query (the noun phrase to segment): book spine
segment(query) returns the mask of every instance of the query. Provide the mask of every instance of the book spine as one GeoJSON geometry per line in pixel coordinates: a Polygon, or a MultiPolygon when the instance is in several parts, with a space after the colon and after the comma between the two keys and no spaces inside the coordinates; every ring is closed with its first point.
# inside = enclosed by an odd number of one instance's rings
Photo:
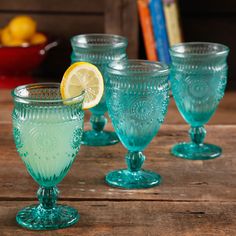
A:
{"type": "Polygon", "coordinates": [[[149,0],[137,0],[137,3],[140,21],[143,35],[145,48],[146,53],[148,61],[149,60],[156,61],[158,60],[157,56],[155,43],[153,29],[152,30],[152,25],[150,13],[148,5],[149,4],[149,0]]]}
{"type": "Polygon", "coordinates": [[[166,22],[167,30],[168,35],[169,39],[170,46],[175,45],[173,44],[179,43],[183,41],[182,36],[179,17],[178,5],[176,0],[163,0],[164,10],[166,22]]]}
{"type": "Polygon", "coordinates": [[[169,45],[167,33],[166,28],[165,18],[163,9],[162,0],[151,0],[149,5],[150,9],[151,16],[152,20],[153,28],[155,39],[158,57],[161,62],[165,62],[166,64],[170,64],[169,45]]]}

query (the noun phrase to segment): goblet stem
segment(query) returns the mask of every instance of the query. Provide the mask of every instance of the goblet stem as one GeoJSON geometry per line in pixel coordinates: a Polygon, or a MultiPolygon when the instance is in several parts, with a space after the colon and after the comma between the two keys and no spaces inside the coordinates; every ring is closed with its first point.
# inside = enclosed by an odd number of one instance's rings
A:
{"type": "Polygon", "coordinates": [[[191,142],[187,143],[183,142],[178,144],[173,147],[171,151],[173,155],[183,158],[191,160],[206,160],[215,158],[221,155],[222,150],[221,149],[221,148],[212,144],[203,143],[205,137],[207,132],[203,126],[198,126],[200,127],[191,127],[189,130],[189,135],[191,139],[191,142]]]}
{"type": "Polygon", "coordinates": [[[192,143],[196,144],[197,145],[203,144],[203,141],[206,135],[206,133],[207,133],[205,128],[203,127],[205,126],[201,126],[197,127],[191,127],[189,130],[189,135],[191,139],[192,143]]]}
{"type": "Polygon", "coordinates": [[[104,131],[104,128],[107,122],[107,118],[106,118],[103,113],[102,115],[100,114],[92,113],[92,115],[90,119],[91,127],[92,125],[92,130],[86,131],[83,134],[82,141],[81,143],[86,145],[93,146],[103,146],[116,144],[119,140],[115,132],[108,131],[104,131]]]}
{"type": "Polygon", "coordinates": [[[135,151],[137,152],[129,151],[128,152],[125,157],[126,158],[126,162],[128,167],[128,170],[132,172],[135,172],[140,170],[145,160],[145,156],[141,153],[143,152],[135,151]]]}
{"type": "Polygon", "coordinates": [[[161,176],[159,174],[146,170],[141,169],[142,166],[145,160],[145,157],[141,151],[128,151],[128,152],[125,157],[128,168],[127,169],[123,169],[117,170],[110,172],[106,175],[106,182],[110,185],[114,187],[119,187],[129,189],[136,189],[149,188],[160,184],[161,180],[161,176]]]}
{"type": "Polygon", "coordinates": [[[51,209],[55,207],[59,192],[58,188],[56,186],[52,187],[44,187],[40,186],[38,190],[37,194],[40,204],[40,206],[44,209],[51,209]]]}
{"type": "Polygon", "coordinates": [[[76,223],[79,219],[79,215],[76,209],[65,205],[56,204],[57,199],[59,191],[56,186],[50,187],[45,187],[41,186],[38,190],[37,194],[40,204],[32,205],[22,209],[18,213],[16,217],[17,222],[22,226],[29,229],[38,230],[54,229],[63,228],[67,227],[76,223]]]}
{"type": "Polygon", "coordinates": [[[107,122],[107,120],[105,116],[104,115],[100,115],[92,114],[92,117],[91,115],[90,121],[92,128],[95,132],[99,132],[103,131],[104,128],[107,122]]]}

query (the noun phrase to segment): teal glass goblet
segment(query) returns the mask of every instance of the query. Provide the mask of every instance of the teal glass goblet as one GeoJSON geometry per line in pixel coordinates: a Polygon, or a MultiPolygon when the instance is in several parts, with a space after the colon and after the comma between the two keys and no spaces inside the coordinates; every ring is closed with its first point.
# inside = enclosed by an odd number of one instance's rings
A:
{"type": "Polygon", "coordinates": [[[178,157],[194,160],[205,160],[215,158],[221,155],[221,148],[212,144],[203,143],[206,133],[204,126],[210,119],[216,110],[218,105],[224,94],[227,80],[227,65],[226,61],[229,51],[228,47],[220,44],[212,43],[193,42],[174,45],[170,50],[172,62],[170,79],[173,95],[178,109],[185,120],[191,127],[189,131],[189,134],[191,141],[187,143],[183,142],[176,145],[171,150],[172,154],[178,157]]]}
{"type": "Polygon", "coordinates": [[[151,62],[143,60],[126,60],[122,61],[110,63],[107,69],[106,94],[108,112],[113,124],[114,128],[122,143],[128,150],[125,158],[128,168],[112,171],[106,175],[106,181],[110,186],[132,189],[148,188],[157,185],[161,182],[161,175],[141,168],[145,160],[145,157],[142,152],[157,133],[163,121],[166,114],[169,100],[169,87],[168,78],[169,70],[167,66],[163,64],[155,62],[151,62]]]}
{"type": "MultiPolygon", "coordinates": [[[[86,34],[84,35],[79,35],[75,36],[71,39],[71,43],[73,50],[71,57],[71,61],[72,63],[80,61],[84,61],[89,62],[97,66],[101,72],[105,80],[107,79],[105,75],[106,68],[109,63],[113,61],[121,60],[127,58],[126,52],[127,44],[127,39],[121,36],[105,34],[86,34]]],[[[92,115],[90,119],[92,130],[85,131],[82,138],[82,144],[93,146],[103,146],[115,144],[120,141],[119,140],[115,132],[105,131],[104,128],[107,122],[107,118],[103,115],[107,112],[105,93],[104,93],[103,97],[97,106],[91,109],[92,115]]]]}
{"type": "Polygon", "coordinates": [[[40,84],[34,84],[17,87],[12,93],[14,101],[14,109],[12,114],[14,139],[17,150],[29,173],[40,186],[37,193],[39,204],[29,206],[24,208],[17,213],[16,220],[23,227],[34,230],[42,230],[63,228],[75,224],[79,219],[79,215],[76,209],[65,205],[56,204],[58,193],[59,192],[56,186],[65,176],[68,172],[79,150],[83,131],[83,122],[84,114],[82,110],[82,105],[84,94],[78,96],[67,100],[62,100],[60,93],[60,84],[54,83],[42,83],[40,84]]]}

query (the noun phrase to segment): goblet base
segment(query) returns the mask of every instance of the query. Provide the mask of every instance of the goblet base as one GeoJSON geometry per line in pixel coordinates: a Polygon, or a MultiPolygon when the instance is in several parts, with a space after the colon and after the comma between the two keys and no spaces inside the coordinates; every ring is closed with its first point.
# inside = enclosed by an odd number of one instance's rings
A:
{"type": "Polygon", "coordinates": [[[33,230],[46,230],[64,228],[68,227],[74,224],[78,221],[80,217],[77,210],[71,207],[63,205],[56,205],[54,208],[50,209],[45,209],[40,205],[32,205],[25,208],[24,208],[17,213],[16,220],[18,224],[25,228],[33,230]]]}
{"type": "Polygon", "coordinates": [[[91,130],[89,131],[85,131],[83,134],[82,140],[81,143],[85,145],[92,146],[104,146],[113,145],[119,142],[119,138],[117,136],[115,132],[105,131],[95,132],[97,131],[91,130]]]}
{"type": "Polygon", "coordinates": [[[198,145],[190,142],[191,143],[180,143],[176,145],[171,149],[171,153],[175,156],[186,159],[193,160],[204,160],[213,159],[220,156],[222,152],[222,149],[219,147],[215,145],[211,144],[202,144],[198,145]]]}
{"type": "Polygon", "coordinates": [[[108,173],[105,178],[106,181],[110,186],[128,189],[137,189],[150,188],[154,186],[159,185],[161,181],[161,177],[159,174],[149,171],[143,170],[132,172],[126,169],[122,169],[120,170],[116,170],[108,173]]]}

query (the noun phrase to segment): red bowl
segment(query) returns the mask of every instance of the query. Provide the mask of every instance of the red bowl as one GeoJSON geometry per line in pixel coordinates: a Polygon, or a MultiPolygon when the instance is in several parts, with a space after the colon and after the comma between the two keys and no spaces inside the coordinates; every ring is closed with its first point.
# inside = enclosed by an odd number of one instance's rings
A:
{"type": "Polygon", "coordinates": [[[57,46],[58,43],[55,40],[50,42],[46,42],[42,44],[35,45],[31,45],[15,47],[10,47],[0,46],[0,88],[13,88],[20,85],[34,82],[33,78],[30,75],[32,71],[38,67],[45,57],[48,51],[53,47],[57,46]]]}

